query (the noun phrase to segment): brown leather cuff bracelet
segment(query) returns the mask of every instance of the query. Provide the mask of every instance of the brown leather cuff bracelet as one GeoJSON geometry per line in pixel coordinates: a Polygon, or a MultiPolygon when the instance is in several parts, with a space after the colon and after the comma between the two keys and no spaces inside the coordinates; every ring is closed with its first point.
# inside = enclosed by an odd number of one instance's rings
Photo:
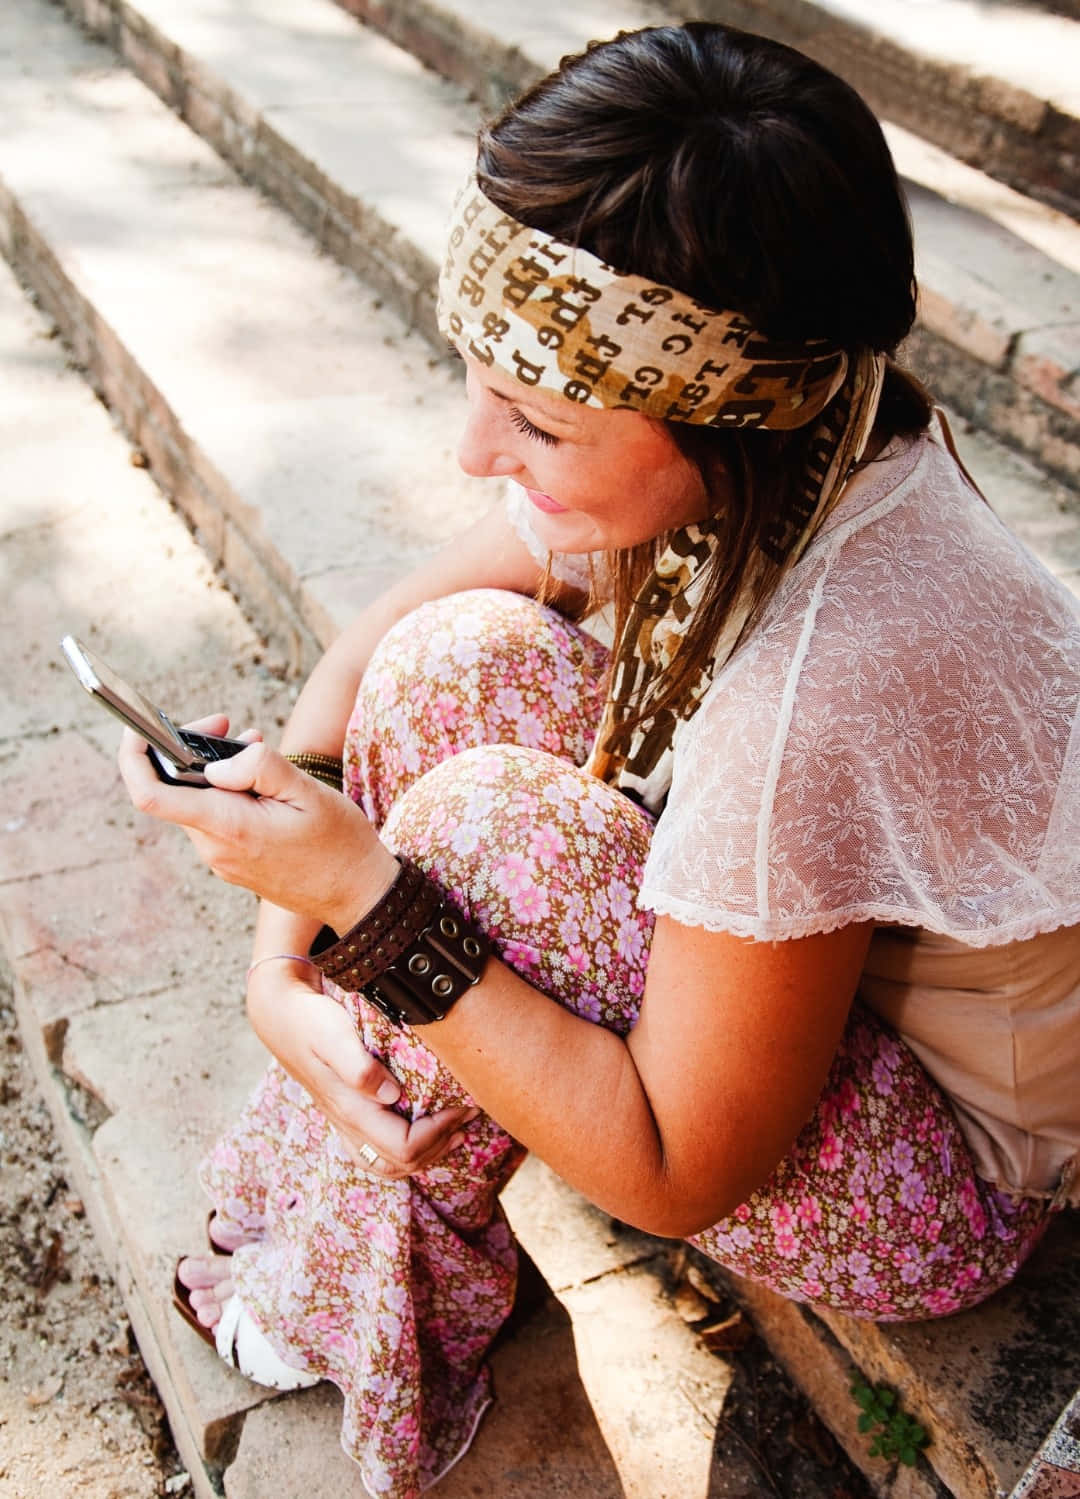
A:
{"type": "Polygon", "coordinates": [[[422,1025],[442,1019],[458,998],[481,978],[491,949],[488,939],[446,902],[442,891],[418,867],[404,862],[392,886],[383,899],[342,938],[325,925],[311,946],[310,959],[334,984],[350,992],[361,992],[394,1024],[422,1025]]]}

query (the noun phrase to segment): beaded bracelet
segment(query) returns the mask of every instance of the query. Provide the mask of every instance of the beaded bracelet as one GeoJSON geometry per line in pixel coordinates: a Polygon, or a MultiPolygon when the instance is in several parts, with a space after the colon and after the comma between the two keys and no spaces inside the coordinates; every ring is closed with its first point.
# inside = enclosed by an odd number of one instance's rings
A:
{"type": "Polygon", "coordinates": [[[395,881],[381,901],[341,938],[325,926],[312,944],[310,959],[335,985],[351,992],[360,992],[394,1024],[423,1025],[442,1019],[461,995],[481,979],[490,953],[490,941],[445,900],[442,890],[417,867],[403,862],[395,881]]]}
{"type": "Polygon", "coordinates": [[[288,761],[316,779],[340,791],[342,787],[343,771],[343,763],[341,758],[318,752],[306,751],[284,755],[288,761]]]}
{"type": "Polygon", "coordinates": [[[250,981],[252,975],[262,964],[274,961],[296,961],[313,967],[317,966],[309,956],[292,953],[277,953],[263,956],[253,961],[248,967],[245,974],[245,988],[250,981]]]}

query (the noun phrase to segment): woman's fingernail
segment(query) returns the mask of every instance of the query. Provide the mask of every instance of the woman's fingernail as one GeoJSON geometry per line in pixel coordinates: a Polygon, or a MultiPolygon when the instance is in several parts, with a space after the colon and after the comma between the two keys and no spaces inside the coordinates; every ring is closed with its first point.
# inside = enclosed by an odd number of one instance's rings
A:
{"type": "Polygon", "coordinates": [[[452,1136],[447,1147],[449,1153],[463,1145],[465,1141],[465,1135],[459,1132],[452,1136]]]}
{"type": "Polygon", "coordinates": [[[376,1094],[376,1100],[385,1105],[391,1105],[399,1099],[401,1091],[399,1086],[392,1080],[386,1079],[380,1086],[376,1094]]]}
{"type": "Polygon", "coordinates": [[[468,1110],[463,1117],[465,1123],[470,1123],[479,1117],[482,1111],[477,1106],[468,1110]]]}

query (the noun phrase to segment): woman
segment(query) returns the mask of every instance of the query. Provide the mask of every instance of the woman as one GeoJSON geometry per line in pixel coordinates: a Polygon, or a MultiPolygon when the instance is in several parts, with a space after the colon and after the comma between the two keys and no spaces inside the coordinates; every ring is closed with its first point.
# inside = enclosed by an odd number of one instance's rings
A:
{"type": "Polygon", "coordinates": [[[922,1318],[969,1306],[1011,1279],[1072,1187],[1080,1117],[1071,1083],[1080,1019],[1080,623],[1074,603],[1000,527],[962,472],[922,392],[889,358],[915,316],[911,237],[880,128],[850,88],[794,51],[721,27],[695,23],[622,36],[565,63],[480,135],[477,177],[459,201],[441,282],[441,321],[467,368],[466,472],[510,479],[510,500],[366,611],[327,652],[298,701],[283,746],[315,771],[344,750],[344,799],[260,744],[209,771],[210,792],[161,786],[132,737],[120,758],[136,806],[186,827],[212,869],[263,897],[247,994],[251,1022],[279,1061],[204,1168],[218,1257],[182,1262],[178,1303],[227,1356],[279,1388],[329,1377],[345,1391],[343,1441],[373,1492],[406,1499],[437,1478],[465,1448],[489,1397],[483,1355],[512,1303],[516,1255],[497,1195],[528,1148],[604,1209],[649,1231],[679,1237],[787,1295],[879,1319],[922,1318]],[[616,614],[612,656],[577,621],[608,597],[616,614]]]}

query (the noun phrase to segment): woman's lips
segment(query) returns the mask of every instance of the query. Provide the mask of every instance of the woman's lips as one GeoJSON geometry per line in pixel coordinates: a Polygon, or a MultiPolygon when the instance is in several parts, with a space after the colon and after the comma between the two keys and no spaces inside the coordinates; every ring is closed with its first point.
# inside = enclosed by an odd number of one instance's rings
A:
{"type": "Polygon", "coordinates": [[[562,506],[550,496],[544,493],[527,489],[526,494],[533,505],[543,512],[552,514],[563,512],[567,507],[562,506]]]}

